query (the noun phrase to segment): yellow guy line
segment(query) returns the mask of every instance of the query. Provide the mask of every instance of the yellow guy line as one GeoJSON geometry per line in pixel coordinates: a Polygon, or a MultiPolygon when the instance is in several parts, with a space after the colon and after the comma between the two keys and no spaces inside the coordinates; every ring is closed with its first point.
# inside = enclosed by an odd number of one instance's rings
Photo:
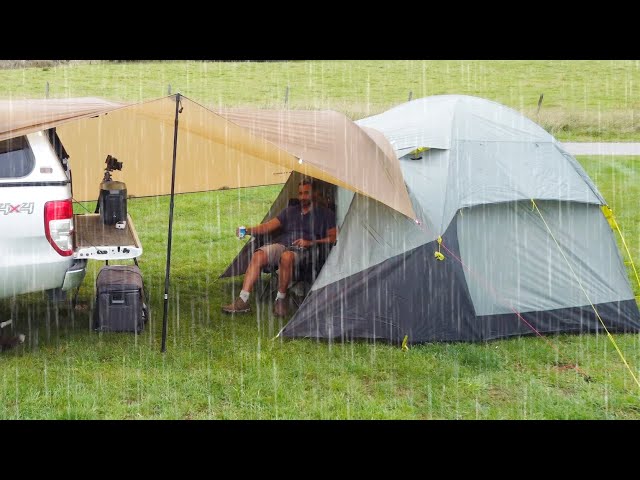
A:
{"type": "Polygon", "coordinates": [[[628,257],[632,266],[639,288],[640,286],[640,279],[627,244],[625,240],[613,213],[612,209],[605,204],[602,208],[604,214],[609,223],[615,227],[619,234],[626,251],[628,257]]]}
{"type": "Polygon", "coordinates": [[[532,203],[536,210],[538,212],[548,231],[577,281],[579,285],[586,297],[600,322],[623,362],[629,371],[639,388],[640,387],[640,383],[630,367],[627,361],[615,341],[613,337],[607,328],[594,305],[591,301],[579,278],[576,274],[567,258],[552,232],[534,200],[531,199],[532,203]]]}

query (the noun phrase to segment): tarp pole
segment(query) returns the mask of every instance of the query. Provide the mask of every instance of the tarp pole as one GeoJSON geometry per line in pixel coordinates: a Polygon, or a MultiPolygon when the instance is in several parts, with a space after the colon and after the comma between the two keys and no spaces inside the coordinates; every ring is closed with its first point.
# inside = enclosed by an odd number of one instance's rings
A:
{"type": "Polygon", "coordinates": [[[166,260],[165,280],[163,320],[162,337],[161,352],[165,353],[166,349],[167,326],[168,320],[168,298],[170,282],[170,265],[171,259],[172,237],[174,202],[174,194],[176,163],[178,127],[178,116],[182,109],[178,107],[181,106],[180,93],[176,93],[176,102],[174,128],[173,159],[172,168],[171,190],[170,199],[168,238],[166,260]]]}

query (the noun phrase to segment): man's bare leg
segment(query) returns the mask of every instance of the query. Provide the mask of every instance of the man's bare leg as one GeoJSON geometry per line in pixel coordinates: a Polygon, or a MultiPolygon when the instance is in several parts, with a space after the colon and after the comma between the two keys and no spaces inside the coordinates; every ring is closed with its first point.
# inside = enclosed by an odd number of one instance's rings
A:
{"type": "Polygon", "coordinates": [[[282,294],[286,294],[288,286],[291,280],[293,271],[293,267],[295,263],[295,253],[290,251],[285,251],[282,255],[280,259],[279,268],[279,275],[278,292],[282,294]]]}
{"type": "Polygon", "coordinates": [[[251,292],[254,284],[260,276],[262,268],[267,265],[268,261],[267,254],[261,250],[257,250],[252,257],[249,265],[245,273],[242,289],[248,292],[251,292]]]}
{"type": "Polygon", "coordinates": [[[232,304],[222,306],[223,312],[230,313],[250,313],[249,296],[254,284],[259,277],[262,269],[268,262],[267,254],[261,250],[257,250],[252,257],[249,265],[245,273],[245,277],[243,281],[243,286],[239,296],[232,304]]]}
{"type": "Polygon", "coordinates": [[[287,301],[285,301],[287,289],[293,273],[293,269],[295,262],[295,252],[287,251],[281,255],[279,266],[279,278],[278,293],[274,305],[274,315],[280,317],[286,317],[288,314],[287,301]]]}

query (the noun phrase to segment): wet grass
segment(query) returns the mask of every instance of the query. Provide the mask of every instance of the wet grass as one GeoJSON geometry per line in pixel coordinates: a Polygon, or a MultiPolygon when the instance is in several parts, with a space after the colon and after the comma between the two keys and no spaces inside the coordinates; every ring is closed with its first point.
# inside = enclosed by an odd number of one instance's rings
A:
{"type": "Polygon", "coordinates": [[[209,107],[247,105],[276,108],[287,106],[294,108],[332,109],[343,112],[353,119],[379,113],[408,99],[440,94],[464,94],[484,97],[512,107],[538,122],[559,139],[565,141],[638,141],[640,137],[640,89],[640,62],[612,60],[596,61],[498,61],[464,60],[416,61],[362,61],[231,62],[175,61],[151,62],[112,62],[38,63],[32,68],[0,69],[0,98],[44,98],[47,84],[50,97],[94,96],[123,101],[141,101],[179,92],[209,107]],[[545,95],[538,111],[538,102],[541,94],[545,95]]]}
{"type": "MultiPolygon", "coordinates": [[[[231,301],[240,289],[240,279],[216,279],[244,243],[233,236],[236,225],[257,223],[278,193],[279,186],[177,195],[174,227],[167,353],[160,353],[169,198],[133,198],[128,205],[145,249],[140,264],[151,299],[151,320],[141,335],[92,332],[88,312],[50,305],[44,297],[35,294],[0,303],[0,318],[14,317],[16,329],[28,335],[25,345],[0,355],[0,418],[97,419],[640,419],[639,389],[609,340],[604,335],[559,335],[546,338],[525,337],[479,344],[429,344],[414,346],[408,351],[381,343],[332,343],[274,338],[284,323],[270,314],[271,300],[260,303],[252,296],[253,314],[233,317],[221,314],[220,305],[231,301]]],[[[640,248],[640,170],[638,157],[583,157],[579,158],[617,214],[622,229],[636,259],[640,248]]],[[[640,364],[640,335],[615,335],[615,340],[637,377],[640,364]]],[[[80,303],[91,309],[98,262],[93,262],[80,292],[80,303]]]]}

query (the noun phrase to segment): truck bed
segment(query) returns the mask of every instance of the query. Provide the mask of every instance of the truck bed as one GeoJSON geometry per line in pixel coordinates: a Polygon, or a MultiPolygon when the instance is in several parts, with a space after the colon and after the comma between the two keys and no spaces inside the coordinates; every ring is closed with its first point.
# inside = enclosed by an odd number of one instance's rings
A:
{"type": "Polygon", "coordinates": [[[130,215],[127,215],[126,229],[118,229],[113,225],[104,225],[100,219],[100,214],[75,214],[74,219],[74,225],[76,233],[76,248],[74,252],[74,258],[104,260],[131,259],[142,255],[142,247],[130,215]]]}

